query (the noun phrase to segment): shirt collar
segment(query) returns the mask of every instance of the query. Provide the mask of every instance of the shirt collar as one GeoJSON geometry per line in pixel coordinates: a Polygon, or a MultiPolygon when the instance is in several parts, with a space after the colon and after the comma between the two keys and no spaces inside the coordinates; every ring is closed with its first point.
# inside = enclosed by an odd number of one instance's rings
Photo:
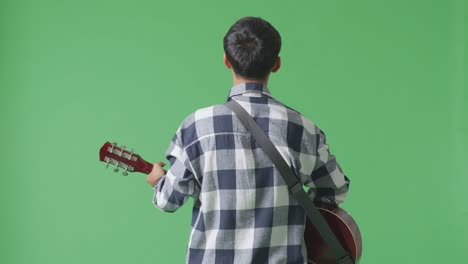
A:
{"type": "Polygon", "coordinates": [[[271,93],[266,85],[261,83],[249,82],[243,82],[245,83],[240,83],[232,87],[227,98],[228,102],[231,97],[232,97],[236,95],[240,95],[241,94],[254,92],[257,93],[271,97],[271,93]]]}

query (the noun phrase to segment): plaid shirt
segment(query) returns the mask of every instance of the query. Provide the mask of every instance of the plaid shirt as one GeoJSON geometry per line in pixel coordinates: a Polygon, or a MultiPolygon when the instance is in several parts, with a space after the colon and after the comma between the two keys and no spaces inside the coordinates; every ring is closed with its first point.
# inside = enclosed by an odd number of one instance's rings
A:
{"type": "MultiPolygon", "coordinates": [[[[197,110],[189,115],[178,128],[165,154],[171,165],[167,172],[154,186],[153,204],[162,211],[174,212],[187,201],[190,196],[194,199],[190,236],[185,263],[306,263],[306,250],[303,237],[306,217],[303,209],[289,193],[287,186],[276,168],[233,112],[223,104],[219,104],[197,110]]],[[[236,100],[255,120],[272,141],[303,184],[309,187],[308,193],[313,200],[329,203],[340,203],[344,201],[349,187],[349,180],[343,173],[334,156],[330,154],[323,131],[300,113],[274,99],[266,86],[256,83],[242,83],[232,87],[227,100],[236,100]]]]}

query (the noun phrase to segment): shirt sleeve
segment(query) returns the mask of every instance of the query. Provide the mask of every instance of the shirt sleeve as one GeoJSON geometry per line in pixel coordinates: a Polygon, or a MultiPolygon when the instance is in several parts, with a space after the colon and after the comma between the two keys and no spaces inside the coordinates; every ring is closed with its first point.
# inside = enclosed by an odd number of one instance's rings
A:
{"type": "Polygon", "coordinates": [[[316,155],[315,163],[312,172],[309,176],[309,180],[306,181],[306,185],[310,187],[307,193],[315,203],[322,203],[336,205],[343,203],[347,195],[350,183],[349,179],[343,172],[337,161],[335,156],[330,153],[329,146],[326,142],[326,137],[323,131],[318,128],[317,138],[317,143],[315,157],[316,155]]]}
{"type": "Polygon", "coordinates": [[[153,202],[156,208],[166,212],[174,212],[186,202],[190,196],[194,197],[197,193],[199,189],[197,185],[198,183],[190,167],[190,163],[187,155],[179,138],[179,134],[180,130],[178,130],[171,141],[166,152],[166,159],[170,162],[170,166],[165,175],[160,178],[153,187],[154,191],[153,202]]]}

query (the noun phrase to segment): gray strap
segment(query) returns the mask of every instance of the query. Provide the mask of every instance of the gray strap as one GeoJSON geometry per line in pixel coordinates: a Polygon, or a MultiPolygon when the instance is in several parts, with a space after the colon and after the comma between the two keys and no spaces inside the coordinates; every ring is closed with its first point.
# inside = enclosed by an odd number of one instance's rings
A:
{"type": "Polygon", "coordinates": [[[321,214],[304,190],[302,185],[294,174],[289,166],[274,145],[255,121],[242,106],[233,100],[231,100],[224,104],[233,111],[241,121],[246,128],[251,132],[258,144],[270,158],[282,175],[291,193],[298,201],[304,209],[311,222],[312,222],[326,243],[330,246],[332,253],[336,256],[339,261],[336,263],[354,263],[347,252],[344,249],[321,214]]]}

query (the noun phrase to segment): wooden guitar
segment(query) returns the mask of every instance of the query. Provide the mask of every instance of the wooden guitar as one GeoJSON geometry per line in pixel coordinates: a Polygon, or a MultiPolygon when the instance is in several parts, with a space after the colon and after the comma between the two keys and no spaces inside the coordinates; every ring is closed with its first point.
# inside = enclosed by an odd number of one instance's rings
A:
{"type": "MultiPolygon", "coordinates": [[[[362,238],[358,226],[351,216],[344,210],[338,207],[321,206],[319,209],[325,219],[346,251],[348,251],[356,263],[360,258],[362,253],[362,238]]],[[[101,148],[99,153],[100,161],[105,162],[107,167],[111,164],[115,166],[114,171],[117,172],[120,168],[124,169],[123,175],[127,176],[129,172],[137,172],[149,174],[153,168],[153,164],[145,160],[131,150],[131,151],[126,150],[125,146],[119,147],[114,143],[106,142],[101,148]]],[[[305,228],[304,237],[307,249],[308,259],[308,263],[315,264],[336,264],[337,262],[334,256],[331,255],[330,249],[312,223],[307,219],[305,228]]]]}

